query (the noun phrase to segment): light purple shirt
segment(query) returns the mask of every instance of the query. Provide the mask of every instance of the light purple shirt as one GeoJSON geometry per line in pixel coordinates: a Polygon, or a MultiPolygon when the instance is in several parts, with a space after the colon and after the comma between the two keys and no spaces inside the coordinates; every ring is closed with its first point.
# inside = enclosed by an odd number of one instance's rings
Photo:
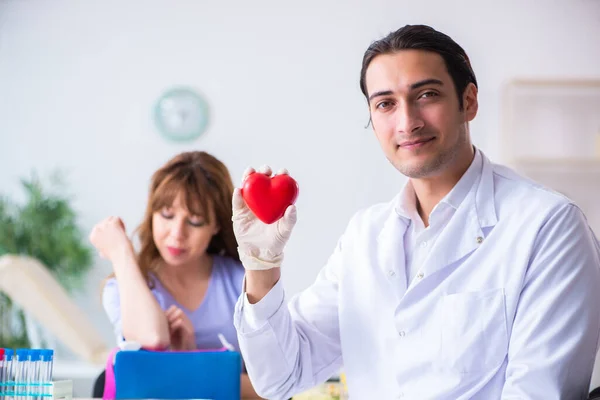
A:
{"type": "MultiPolygon", "coordinates": [[[[199,307],[194,310],[190,310],[178,303],[160,281],[154,277],[154,287],[151,291],[157,300],[161,308],[166,311],[172,304],[178,307],[189,317],[195,331],[197,349],[215,349],[223,347],[217,335],[222,333],[226,340],[239,351],[238,339],[233,323],[233,315],[236,302],[242,292],[242,284],[245,270],[240,263],[228,257],[214,255],[213,269],[205,297],[199,307]]],[[[117,279],[113,278],[108,280],[103,291],[103,305],[109,319],[113,326],[117,342],[123,341],[119,291],[117,279]]]]}

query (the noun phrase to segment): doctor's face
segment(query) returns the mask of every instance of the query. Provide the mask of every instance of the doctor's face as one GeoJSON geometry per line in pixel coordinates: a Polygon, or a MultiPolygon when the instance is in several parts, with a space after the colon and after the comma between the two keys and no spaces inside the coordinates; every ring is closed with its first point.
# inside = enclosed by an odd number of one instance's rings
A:
{"type": "Polygon", "coordinates": [[[369,106],[374,132],[388,160],[403,174],[411,178],[425,178],[437,176],[445,170],[464,164],[464,158],[472,155],[467,123],[475,117],[477,110],[477,88],[472,84],[468,85],[463,95],[463,109],[461,110],[454,84],[442,57],[436,53],[419,50],[403,50],[395,53],[376,56],[372,61],[366,72],[366,86],[369,99],[369,106]]]}

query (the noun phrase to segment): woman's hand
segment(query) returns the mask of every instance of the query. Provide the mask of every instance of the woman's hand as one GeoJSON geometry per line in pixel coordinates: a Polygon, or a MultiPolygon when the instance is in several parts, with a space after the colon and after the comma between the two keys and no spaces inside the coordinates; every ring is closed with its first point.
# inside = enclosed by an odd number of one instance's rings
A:
{"type": "Polygon", "coordinates": [[[89,239],[99,253],[101,257],[106,258],[114,263],[118,257],[125,255],[130,256],[133,252],[133,247],[131,242],[127,235],[123,221],[117,217],[109,217],[96,225],[92,230],[90,234],[89,239]]]}
{"type": "Polygon", "coordinates": [[[190,320],[182,310],[174,305],[172,305],[166,312],[167,321],[169,326],[171,349],[176,350],[195,350],[196,348],[194,328],[190,320]]]}

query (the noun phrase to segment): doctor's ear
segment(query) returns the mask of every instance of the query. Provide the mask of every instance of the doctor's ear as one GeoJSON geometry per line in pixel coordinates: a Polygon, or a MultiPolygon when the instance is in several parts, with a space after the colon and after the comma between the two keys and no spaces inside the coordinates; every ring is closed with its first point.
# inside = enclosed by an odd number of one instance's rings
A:
{"type": "Polygon", "coordinates": [[[477,114],[478,108],[478,89],[473,83],[469,83],[465,89],[463,96],[463,110],[465,114],[465,122],[469,122],[473,120],[477,114]]]}

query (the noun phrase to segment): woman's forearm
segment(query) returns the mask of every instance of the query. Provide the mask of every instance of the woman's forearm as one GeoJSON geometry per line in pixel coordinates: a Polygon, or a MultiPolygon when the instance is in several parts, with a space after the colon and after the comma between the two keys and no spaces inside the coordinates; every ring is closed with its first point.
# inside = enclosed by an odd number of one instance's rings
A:
{"type": "Polygon", "coordinates": [[[112,262],[119,288],[122,326],[124,339],[139,342],[143,348],[158,349],[168,348],[170,342],[169,328],[165,314],[150,290],[138,266],[133,252],[125,252],[112,262]]]}

